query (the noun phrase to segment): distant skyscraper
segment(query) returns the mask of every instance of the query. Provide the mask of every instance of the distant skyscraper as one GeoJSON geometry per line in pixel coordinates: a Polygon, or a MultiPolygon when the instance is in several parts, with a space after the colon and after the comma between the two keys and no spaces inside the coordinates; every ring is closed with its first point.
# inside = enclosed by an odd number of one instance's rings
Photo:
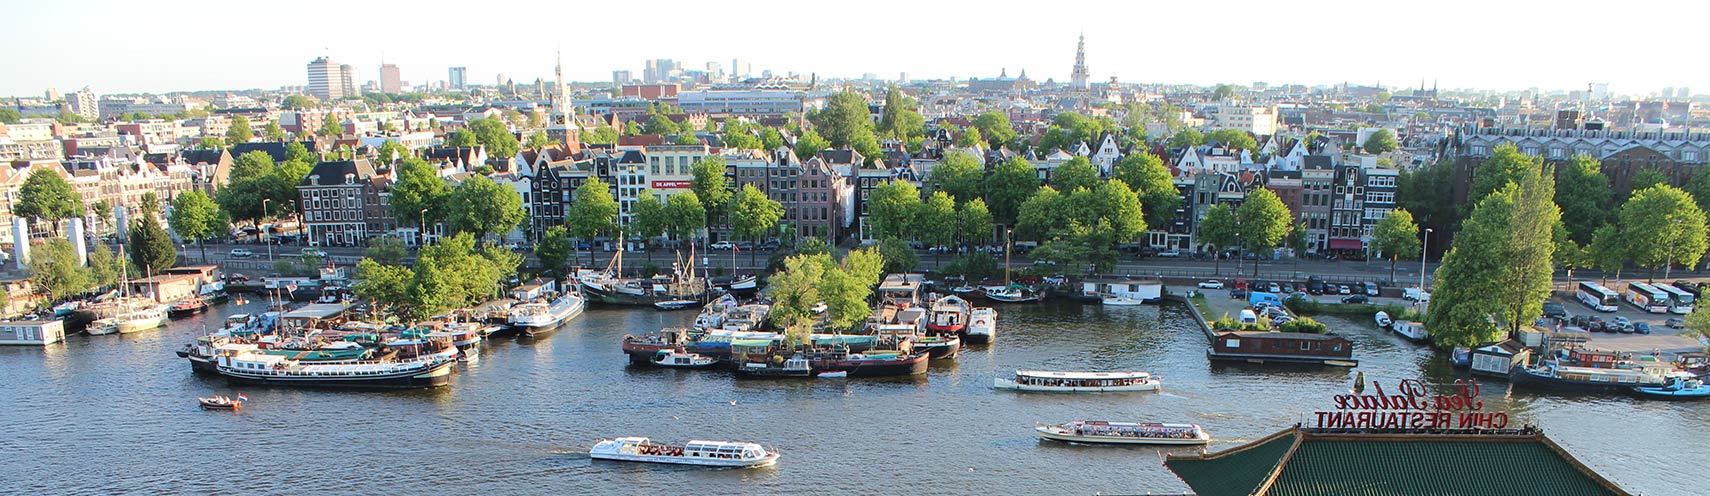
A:
{"type": "Polygon", "coordinates": [[[89,120],[95,120],[99,117],[98,100],[97,96],[89,87],[85,87],[73,93],[66,99],[69,112],[83,117],[89,120]]]}
{"type": "Polygon", "coordinates": [[[613,70],[612,75],[614,84],[621,85],[630,83],[633,79],[633,73],[629,70],[613,70]]]}
{"type": "Polygon", "coordinates": [[[398,67],[394,64],[383,64],[380,68],[380,86],[382,92],[391,93],[399,93],[402,89],[402,83],[398,67]]]}
{"type": "Polygon", "coordinates": [[[56,102],[62,99],[61,93],[55,88],[49,86],[44,93],[44,97],[47,102],[56,102]]]}
{"type": "Polygon", "coordinates": [[[1692,95],[1689,87],[1684,86],[1677,89],[1677,97],[1682,98],[1690,98],[1692,95]]]}
{"type": "Polygon", "coordinates": [[[712,81],[716,82],[724,80],[725,76],[725,73],[721,64],[716,61],[708,61],[705,66],[707,75],[712,81]]]}
{"type": "Polygon", "coordinates": [[[731,76],[734,78],[745,78],[751,76],[751,68],[748,62],[732,59],[731,76]]]}
{"type": "Polygon", "coordinates": [[[348,95],[346,91],[346,76],[341,66],[326,57],[321,57],[314,60],[307,66],[308,90],[310,95],[322,100],[336,100],[348,95]]]}
{"type": "Polygon", "coordinates": [[[357,79],[354,67],[348,64],[341,64],[339,67],[341,72],[341,76],[343,92],[343,96],[349,97],[358,96],[359,94],[357,87],[354,82],[357,79]]]}
{"type": "Polygon", "coordinates": [[[467,74],[466,67],[450,67],[448,75],[448,84],[450,89],[459,90],[465,89],[467,84],[466,78],[467,74]]]}
{"type": "Polygon", "coordinates": [[[1078,40],[1074,67],[1072,71],[1070,85],[1074,89],[1090,89],[1089,81],[1090,77],[1090,73],[1085,63],[1084,42],[1084,32],[1078,40]]]}

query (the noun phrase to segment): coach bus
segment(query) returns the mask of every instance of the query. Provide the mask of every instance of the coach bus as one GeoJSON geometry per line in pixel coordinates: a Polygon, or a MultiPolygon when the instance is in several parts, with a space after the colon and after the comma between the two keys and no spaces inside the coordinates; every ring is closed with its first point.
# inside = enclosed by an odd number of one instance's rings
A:
{"type": "Polygon", "coordinates": [[[1640,282],[1634,282],[1629,284],[1628,290],[1625,296],[1628,303],[1636,307],[1651,313],[1667,313],[1671,305],[1669,294],[1648,284],[1640,282]]]}
{"type": "Polygon", "coordinates": [[[1588,307],[1599,312],[1616,312],[1619,299],[1617,294],[1601,285],[1594,282],[1587,281],[1579,283],[1577,294],[1579,301],[1588,307]]]}
{"type": "Polygon", "coordinates": [[[1669,294],[1671,302],[1669,312],[1676,314],[1688,314],[1692,313],[1694,309],[1695,297],[1690,293],[1680,288],[1669,285],[1661,284],[1657,284],[1652,286],[1669,294]]]}

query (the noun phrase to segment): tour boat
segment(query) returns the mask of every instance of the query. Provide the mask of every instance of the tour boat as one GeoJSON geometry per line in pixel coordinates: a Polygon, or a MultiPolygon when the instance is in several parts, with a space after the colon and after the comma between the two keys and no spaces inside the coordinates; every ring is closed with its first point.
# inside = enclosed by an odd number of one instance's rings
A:
{"type": "Polygon", "coordinates": [[[1101,299],[1101,304],[1108,306],[1139,306],[1145,303],[1145,300],[1124,295],[1113,295],[1111,296],[1106,296],[1101,299]]]}
{"type": "Polygon", "coordinates": [[[167,305],[147,305],[147,306],[128,308],[112,318],[119,333],[124,334],[139,332],[164,327],[168,320],[167,305]]]}
{"type": "Polygon", "coordinates": [[[1570,365],[1558,359],[1547,359],[1535,366],[1516,366],[1511,372],[1510,380],[1515,386],[1571,391],[1606,392],[1626,391],[1642,387],[1663,387],[1662,379],[1646,371],[1623,368],[1607,368],[1570,365]]]}
{"type": "Polygon", "coordinates": [[[194,295],[190,297],[172,304],[168,312],[169,318],[176,318],[187,317],[205,311],[209,308],[208,302],[201,297],[194,295]]]}
{"type": "Polygon", "coordinates": [[[1041,301],[1044,297],[1042,293],[1026,286],[1018,285],[1010,285],[1000,289],[988,289],[985,293],[986,297],[994,301],[1005,303],[1028,303],[1041,301]]]}
{"type": "Polygon", "coordinates": [[[1386,312],[1378,311],[1374,317],[1376,324],[1381,328],[1389,328],[1392,326],[1393,322],[1390,316],[1386,312]]]}
{"type": "Polygon", "coordinates": [[[1660,386],[1637,386],[1630,389],[1632,393],[1643,398],[1678,400],[1700,400],[1710,398],[1710,386],[1706,385],[1704,381],[1689,373],[1682,372],[1668,376],[1666,384],[1660,386]]]}
{"type": "Polygon", "coordinates": [[[578,291],[569,291],[558,296],[549,302],[538,300],[516,305],[510,311],[508,323],[512,326],[521,329],[527,337],[538,337],[555,329],[563,323],[582,313],[586,305],[586,301],[578,291]]]}
{"type": "Polygon", "coordinates": [[[679,350],[660,350],[653,359],[653,364],[661,367],[695,369],[710,368],[720,363],[717,359],[679,350]]]}
{"type": "Polygon", "coordinates": [[[946,332],[960,332],[964,330],[969,320],[971,307],[967,301],[960,297],[953,295],[949,295],[936,300],[931,304],[927,327],[929,331],[946,332]]]}
{"type": "Polygon", "coordinates": [[[214,409],[235,410],[241,408],[243,400],[248,399],[241,395],[234,399],[223,395],[217,395],[212,397],[199,397],[198,401],[201,407],[205,409],[214,409]]]}
{"type": "Polygon", "coordinates": [[[1418,343],[1423,343],[1429,341],[1430,337],[1424,327],[1424,323],[1413,321],[1398,321],[1393,323],[1388,327],[1398,335],[1411,342],[1418,343]]]}
{"type": "Polygon", "coordinates": [[[996,329],[996,313],[994,309],[989,307],[975,307],[970,314],[970,323],[965,332],[965,339],[970,343],[987,343],[995,339],[996,329]]]}
{"type": "Polygon", "coordinates": [[[756,468],[774,464],[780,455],[775,451],[769,451],[758,444],[733,442],[692,440],[680,446],[655,443],[644,437],[622,437],[612,440],[601,440],[590,449],[589,456],[593,459],[740,468],[756,468]]]}
{"type": "Polygon", "coordinates": [[[1210,443],[1211,437],[1197,424],[1138,423],[1128,422],[1083,421],[1078,420],[1069,423],[1036,426],[1035,430],[1041,438],[1078,443],[1123,444],[1185,445],[1204,445],[1210,443]]]}
{"type": "Polygon", "coordinates": [[[700,302],[693,300],[667,300],[655,302],[653,306],[660,310],[669,311],[687,309],[696,306],[700,302]]]}
{"type": "Polygon", "coordinates": [[[780,363],[772,363],[768,361],[758,362],[747,362],[739,363],[734,371],[740,376],[766,378],[801,377],[812,377],[814,370],[808,359],[798,355],[784,360],[780,363]]]}
{"type": "Polygon", "coordinates": [[[1068,372],[1017,370],[1013,378],[998,377],[994,379],[994,388],[1024,391],[1064,392],[1102,392],[1153,391],[1161,389],[1161,382],[1146,372],[1068,372]]]}
{"type": "Polygon", "coordinates": [[[118,333],[118,328],[115,322],[112,318],[105,318],[92,321],[86,328],[86,332],[91,335],[103,335],[118,333]]]}
{"type": "Polygon", "coordinates": [[[450,354],[434,354],[406,360],[387,360],[324,364],[294,360],[287,357],[256,352],[245,347],[229,346],[219,349],[216,364],[216,371],[232,384],[247,384],[310,387],[390,389],[439,387],[448,384],[456,363],[456,348],[449,348],[450,354]]]}

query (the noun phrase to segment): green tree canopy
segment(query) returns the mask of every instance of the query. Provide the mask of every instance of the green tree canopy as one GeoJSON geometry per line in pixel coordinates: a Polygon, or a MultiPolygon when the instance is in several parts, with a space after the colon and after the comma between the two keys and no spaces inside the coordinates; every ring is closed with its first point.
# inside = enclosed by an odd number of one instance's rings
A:
{"type": "Polygon", "coordinates": [[[1628,254],[1639,266],[1651,269],[1653,279],[1657,267],[1670,267],[1676,263],[1691,267],[1695,265],[1710,246],[1706,239],[1706,215],[1686,192],[1668,185],[1657,185],[1637,192],[1620,208],[1621,234],[1628,245],[1628,254]]]}
{"type": "Polygon", "coordinates": [[[1608,223],[1612,217],[1611,192],[1608,179],[1600,170],[1600,161],[1585,155],[1577,155],[1561,171],[1557,180],[1555,201],[1562,211],[1562,220],[1570,238],[1580,244],[1589,243],[1596,229],[1608,223]]]}
{"type": "Polygon", "coordinates": [[[250,141],[254,136],[249,120],[244,116],[240,115],[234,115],[225,136],[228,143],[232,144],[245,143],[250,141]]]}
{"type": "Polygon", "coordinates": [[[1077,189],[1093,189],[1101,182],[1098,171],[1086,157],[1078,156],[1056,167],[1050,175],[1050,180],[1053,187],[1063,192],[1071,192],[1077,189]]]}
{"type": "Polygon", "coordinates": [[[356,282],[352,288],[357,296],[373,303],[380,314],[390,314],[397,306],[406,304],[410,295],[409,290],[414,281],[415,276],[409,267],[385,264],[370,258],[362,258],[357,265],[356,282]]]}
{"type": "Polygon", "coordinates": [[[944,191],[957,201],[967,201],[980,196],[984,177],[984,168],[980,159],[961,151],[951,151],[932,170],[928,180],[929,187],[934,191],[944,191]]]}
{"type": "Polygon", "coordinates": [[[693,178],[691,184],[691,188],[709,213],[721,212],[725,205],[730,199],[733,193],[726,175],[728,167],[726,160],[722,156],[714,155],[705,158],[693,164],[692,169],[693,178]]]}
{"type": "Polygon", "coordinates": [[[1000,223],[1010,224],[1015,222],[1021,205],[1026,201],[1039,189],[1040,183],[1036,171],[1028,161],[1020,157],[1013,157],[999,164],[986,179],[984,189],[987,201],[994,217],[1000,223]]]}
{"type": "Polygon", "coordinates": [[[1397,150],[1399,146],[1393,133],[1387,129],[1378,129],[1370,134],[1362,145],[1366,152],[1372,154],[1382,154],[1397,150]]]}
{"type": "Polygon", "coordinates": [[[47,294],[50,301],[59,301],[81,293],[91,288],[93,283],[89,269],[78,263],[74,246],[66,239],[52,238],[33,248],[30,259],[26,267],[32,281],[35,285],[47,294]]]}
{"type": "Polygon", "coordinates": [[[611,194],[610,186],[596,178],[590,178],[582,185],[576,189],[570,211],[566,221],[571,233],[578,238],[590,240],[596,237],[616,232],[619,206],[611,194]]]}
{"type": "Polygon", "coordinates": [[[803,132],[797,139],[793,150],[801,159],[806,160],[816,156],[822,151],[831,147],[831,143],[812,130],[808,130],[803,132]]]}
{"type": "Polygon", "coordinates": [[[22,115],[18,110],[10,108],[0,108],[0,123],[7,124],[16,124],[22,119],[22,115]]]}
{"type": "Polygon", "coordinates": [[[906,239],[915,233],[914,224],[921,209],[922,202],[920,192],[908,181],[888,180],[878,185],[869,195],[867,201],[868,223],[877,239],[890,238],[906,239]]]}
{"type": "Polygon", "coordinates": [[[95,243],[94,247],[90,249],[88,257],[88,264],[91,286],[98,289],[112,286],[118,283],[120,279],[121,262],[113,250],[108,247],[106,243],[95,243]]]}
{"type": "Polygon", "coordinates": [[[1007,115],[996,111],[988,111],[975,117],[972,123],[974,129],[978,130],[980,134],[993,149],[1000,147],[1015,140],[1018,135],[1007,115]]]}
{"type": "Polygon", "coordinates": [[[60,219],[76,217],[82,214],[84,209],[81,197],[59,173],[49,168],[37,168],[32,171],[20,188],[17,201],[12,208],[13,215],[23,217],[56,221],[60,219]]]}
{"type": "Polygon", "coordinates": [[[581,142],[588,144],[615,144],[620,137],[617,129],[602,122],[601,124],[588,133],[581,135],[581,142]]]}
{"type": "MultiPolygon", "coordinates": [[[[1293,217],[1287,206],[1272,191],[1259,187],[1247,195],[1241,206],[1236,209],[1236,215],[1240,241],[1247,251],[1267,256],[1284,239],[1291,227],[1293,217]]],[[[1255,273],[1258,264],[1255,260],[1255,273]]]]}
{"type": "Polygon", "coordinates": [[[541,149],[553,144],[553,140],[543,131],[535,131],[528,136],[526,147],[533,149],[541,149]]]}
{"type": "Polygon", "coordinates": [[[524,213],[520,195],[512,188],[498,185],[486,176],[473,175],[460,184],[451,194],[449,213],[452,227],[457,230],[473,232],[478,240],[483,239],[489,234],[503,234],[515,228],[522,220],[524,213]]]}
{"type": "Polygon", "coordinates": [[[1533,321],[1541,312],[1542,301],[1549,295],[1553,272],[1555,227],[1560,221],[1560,211],[1554,204],[1554,183],[1546,179],[1553,171],[1531,168],[1520,171],[1515,180],[1479,202],[1455,239],[1436,275],[1437,282],[1427,317],[1428,328],[1438,346],[1471,346],[1493,341],[1533,321]]]}
{"type": "Polygon", "coordinates": [[[872,138],[873,128],[868,105],[864,97],[860,94],[851,90],[836,92],[829,98],[825,107],[810,117],[817,131],[834,147],[849,147],[861,150],[855,145],[872,138]]]}
{"type": "Polygon", "coordinates": [[[131,262],[137,267],[153,274],[158,274],[176,264],[177,253],[174,243],[153,215],[142,215],[133,221],[129,235],[129,242],[126,246],[131,262]]]}
{"type": "Polygon", "coordinates": [[[324,137],[339,137],[343,135],[345,131],[339,119],[330,112],[324,115],[322,125],[317,133],[324,137]]]}
{"type": "Polygon", "coordinates": [[[264,128],[263,134],[266,140],[275,142],[284,141],[286,138],[286,134],[276,121],[269,121],[264,128]]]}
{"type": "Polygon", "coordinates": [[[1179,206],[1181,198],[1168,169],[1159,157],[1143,151],[1136,151],[1129,154],[1116,164],[1112,172],[1112,178],[1126,183],[1134,192],[1140,196],[1146,223],[1151,226],[1166,226],[1172,221],[1179,206]]]}
{"type": "MultiPolygon", "coordinates": [[[[412,221],[422,222],[422,210],[427,208],[429,221],[446,219],[448,214],[445,203],[450,200],[451,192],[444,179],[439,177],[436,169],[419,157],[407,157],[397,165],[395,173],[396,180],[391,187],[390,207],[395,218],[402,224],[408,224],[412,221]]],[[[426,226],[418,226],[425,230],[426,226]]]]}
{"type": "Polygon", "coordinates": [[[1257,142],[1251,135],[1244,131],[1237,129],[1226,128],[1215,130],[1204,136],[1206,142],[1214,141],[1220,143],[1231,149],[1253,151],[1257,150],[1257,142]]]}
{"type": "Polygon", "coordinates": [[[408,254],[408,250],[400,239],[392,236],[382,236],[368,241],[363,257],[371,259],[382,264],[391,265],[401,264],[408,254]]]}
{"type": "Polygon", "coordinates": [[[978,146],[986,145],[985,141],[977,127],[970,127],[960,133],[957,137],[955,142],[956,146],[961,147],[972,148],[978,146]]]}
{"type": "Polygon", "coordinates": [[[918,239],[929,246],[949,246],[956,240],[957,228],[957,213],[955,209],[955,201],[949,194],[942,191],[936,191],[920,204],[912,223],[918,239]]]}
{"type": "Polygon", "coordinates": [[[1168,144],[1169,148],[1186,148],[1202,145],[1206,140],[1206,136],[1196,129],[1188,128],[1181,131],[1172,136],[1168,144]]]}
{"type": "Polygon", "coordinates": [[[407,314],[411,321],[421,321],[450,309],[453,296],[445,277],[440,272],[437,261],[429,257],[422,257],[414,267],[412,277],[405,289],[405,300],[408,309],[407,314]]]}
{"type": "Polygon", "coordinates": [[[309,98],[303,95],[288,95],[283,99],[282,106],[287,109],[292,110],[301,110],[315,108],[315,102],[309,98]]]}
{"type": "Polygon", "coordinates": [[[1197,240],[1201,243],[1208,245],[1212,248],[1214,263],[1214,273],[1220,274],[1219,266],[1221,257],[1219,252],[1223,249],[1235,246],[1240,243],[1238,220],[1234,209],[1223,203],[1217,203],[1208,209],[1199,223],[1197,240]]]}
{"type": "Polygon", "coordinates": [[[1466,201],[1470,205],[1475,205],[1485,196],[1511,182],[1516,182],[1529,170],[1540,169],[1542,162],[1540,158],[1523,155],[1513,144],[1503,144],[1496,147],[1491,157],[1475,170],[1466,201]]]}
{"type": "Polygon", "coordinates": [[[1391,211],[1387,217],[1379,221],[1373,228],[1373,249],[1391,259],[1390,270],[1390,281],[1396,281],[1395,270],[1397,261],[1402,258],[1412,259],[1420,256],[1421,242],[1418,225],[1414,223],[1413,216],[1407,210],[1398,208],[1391,211]]]}
{"type": "Polygon", "coordinates": [[[1647,167],[1636,173],[1629,182],[1629,192],[1633,193],[1659,185],[1664,185],[1668,184],[1668,179],[1663,173],[1656,169],[1647,167]]]}
{"type": "Polygon", "coordinates": [[[664,210],[665,232],[678,240],[691,238],[698,230],[707,226],[707,211],[697,194],[692,190],[678,193],[668,197],[664,210]]]}
{"type": "Polygon", "coordinates": [[[478,145],[478,140],[475,134],[471,131],[467,129],[459,129],[448,135],[446,139],[446,146],[457,147],[471,147],[478,145]]]}
{"type": "Polygon", "coordinates": [[[964,242],[975,245],[984,245],[991,241],[994,227],[993,216],[989,210],[986,202],[981,198],[974,198],[959,205],[957,213],[957,237],[964,242]]]}
{"type": "MultiPolygon", "coordinates": [[[[744,239],[757,240],[763,235],[771,231],[782,217],[784,212],[780,203],[769,198],[751,183],[743,185],[731,200],[729,213],[731,225],[736,235],[744,239]]],[[[751,250],[751,260],[755,252],[751,250]]]]}
{"type": "Polygon", "coordinates": [[[476,140],[486,151],[491,156],[501,159],[510,159],[516,154],[520,147],[517,137],[508,129],[503,121],[490,118],[479,118],[469,121],[469,129],[474,133],[476,140]]]}
{"type": "Polygon", "coordinates": [[[229,222],[214,201],[199,189],[193,189],[179,194],[172,202],[172,211],[168,221],[171,228],[181,239],[196,241],[203,260],[207,261],[203,241],[209,238],[227,233],[229,229],[229,222]]]}
{"type": "Polygon", "coordinates": [[[678,133],[680,129],[676,123],[670,118],[660,114],[655,113],[650,115],[644,122],[641,127],[641,131],[645,134],[664,135],[670,135],[678,133]]]}
{"type": "Polygon", "coordinates": [[[574,248],[569,239],[568,229],[561,225],[548,228],[539,242],[535,247],[535,253],[544,268],[551,271],[558,271],[564,268],[574,248]]]}
{"type": "Polygon", "coordinates": [[[877,132],[885,137],[905,141],[912,137],[925,136],[925,120],[918,112],[918,100],[908,96],[899,89],[894,86],[888,90],[878,126],[877,132]]]}
{"type": "Polygon", "coordinates": [[[637,195],[637,200],[632,207],[629,225],[629,235],[637,239],[648,240],[661,236],[666,230],[666,216],[664,203],[660,201],[655,191],[648,189],[637,195]]]}

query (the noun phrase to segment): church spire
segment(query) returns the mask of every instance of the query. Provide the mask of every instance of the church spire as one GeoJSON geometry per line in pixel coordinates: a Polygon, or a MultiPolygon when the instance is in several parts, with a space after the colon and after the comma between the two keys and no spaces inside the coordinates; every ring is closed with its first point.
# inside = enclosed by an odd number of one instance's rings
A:
{"type": "Polygon", "coordinates": [[[1090,89],[1089,83],[1090,74],[1085,61],[1084,44],[1084,32],[1082,32],[1078,38],[1075,64],[1071,75],[1070,86],[1074,89],[1090,89]]]}

